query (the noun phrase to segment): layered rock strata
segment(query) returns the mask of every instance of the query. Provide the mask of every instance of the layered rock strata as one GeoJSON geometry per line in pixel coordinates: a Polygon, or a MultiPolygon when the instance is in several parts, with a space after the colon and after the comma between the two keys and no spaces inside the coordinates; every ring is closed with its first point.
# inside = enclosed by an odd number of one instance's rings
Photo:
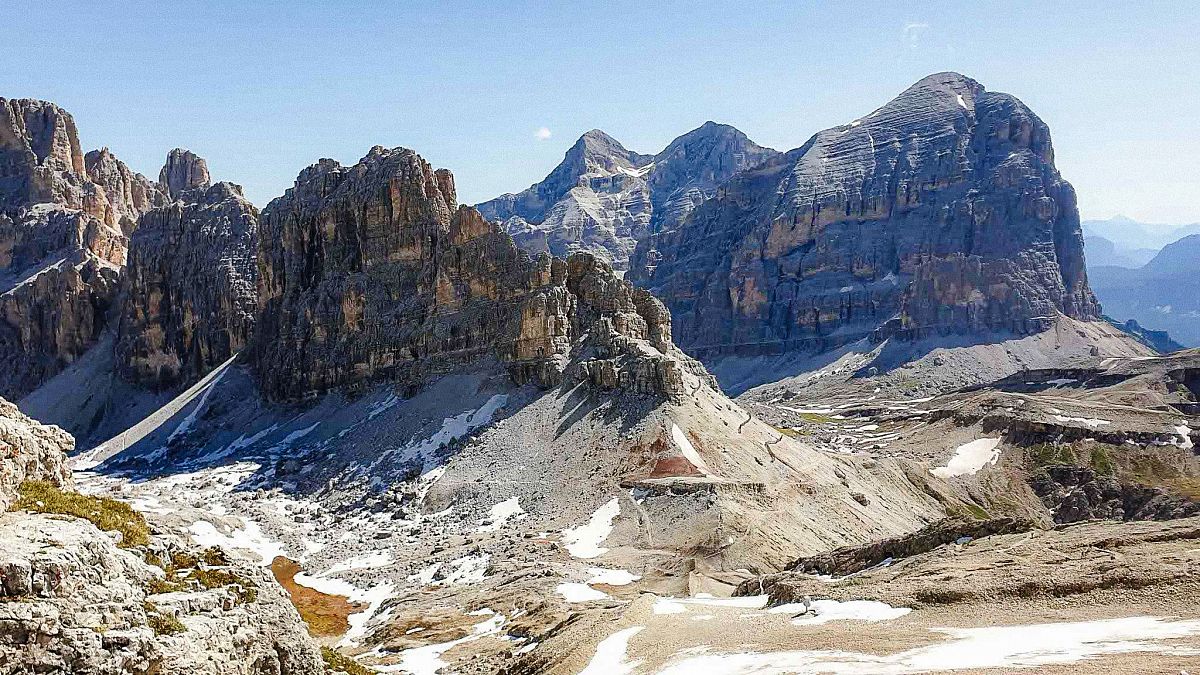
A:
{"type": "Polygon", "coordinates": [[[1048,127],[1028,107],[1010,95],[986,91],[981,84],[955,73],[940,73],[921,80],[885,106],[849,124],[822,131],[800,147],[732,177],[682,224],[642,240],[633,258],[629,278],[665,299],[675,319],[675,339],[684,349],[703,355],[773,352],[799,348],[825,349],[870,335],[917,337],[940,333],[1032,332],[1044,329],[1059,314],[1085,319],[1097,319],[1100,310],[1087,284],[1075,191],[1057,172],[1048,127]]]}
{"type": "Polygon", "coordinates": [[[116,295],[120,270],[125,261],[129,234],[135,227],[139,213],[165,201],[157,187],[103,150],[82,155],[73,117],[50,102],[22,99],[0,99],[0,393],[15,398],[33,389],[82,354],[98,339],[116,295]]]}

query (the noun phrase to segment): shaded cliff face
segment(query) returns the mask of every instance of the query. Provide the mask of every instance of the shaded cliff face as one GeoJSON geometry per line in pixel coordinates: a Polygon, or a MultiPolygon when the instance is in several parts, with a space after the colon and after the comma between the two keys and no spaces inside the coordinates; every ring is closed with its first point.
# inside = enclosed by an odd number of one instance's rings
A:
{"type": "Polygon", "coordinates": [[[986,91],[976,82],[953,72],[926,77],[879,110],[849,124],[818,133],[803,146],[733,177],[683,223],[642,241],[634,256],[629,277],[665,299],[675,319],[675,339],[680,345],[702,355],[780,351],[795,348],[825,349],[875,333],[876,337],[1000,331],[1028,332],[1044,328],[1058,313],[1085,319],[1098,317],[1098,306],[1087,284],[1074,190],[1056,172],[1048,127],[1015,97],[986,91]]]}
{"type": "Polygon", "coordinates": [[[560,383],[575,358],[572,374],[604,386],[622,386],[669,395],[682,389],[682,370],[701,369],[669,343],[669,317],[660,302],[616,278],[610,267],[586,255],[566,262],[543,255],[531,261],[495,223],[487,222],[473,207],[456,207],[453,178],[447,170],[435,170],[411,150],[375,148],[354,167],[324,160],[302,171],[293,188],[262,211],[258,264],[258,312],[252,356],[263,392],[273,399],[301,399],[343,385],[359,385],[385,377],[416,385],[427,376],[479,359],[494,358],[508,364],[516,382],[534,381],[545,386],[560,383]],[[575,343],[586,332],[587,346],[575,343]],[[647,354],[638,344],[653,346],[647,354]]]}
{"type": "Polygon", "coordinates": [[[144,214],[131,241],[123,282],[121,313],[116,347],[117,365],[126,381],[158,389],[194,382],[245,346],[252,331],[256,302],[255,298],[258,210],[244,197],[239,186],[224,181],[209,188],[200,187],[180,194],[177,201],[144,214]]]}
{"type": "Polygon", "coordinates": [[[17,397],[31,390],[82,354],[99,338],[115,295],[128,244],[127,236],[140,213],[165,200],[156,186],[129,169],[105,149],[83,156],[72,116],[50,102],[0,99],[0,394],[17,397]]]}
{"type": "Polygon", "coordinates": [[[627,150],[619,142],[598,129],[587,132],[567,151],[562,162],[542,181],[519,193],[507,194],[476,206],[488,220],[499,220],[522,248],[534,252],[547,251],[562,258],[576,251],[588,251],[624,270],[637,242],[665,226],[679,222],[720,184],[738,171],[757,164],[778,153],[755,144],[741,132],[730,126],[710,122],[676,139],[657,155],[643,155],[627,150]]]}

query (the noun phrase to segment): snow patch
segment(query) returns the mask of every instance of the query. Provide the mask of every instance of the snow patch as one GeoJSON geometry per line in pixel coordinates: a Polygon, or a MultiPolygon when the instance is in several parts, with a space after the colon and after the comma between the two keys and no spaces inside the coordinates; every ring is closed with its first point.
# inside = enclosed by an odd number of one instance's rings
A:
{"type": "Polygon", "coordinates": [[[1086,622],[937,629],[951,638],[942,642],[883,656],[863,653],[822,650],[730,653],[710,653],[704,648],[681,651],[658,675],[682,675],[696,673],[711,675],[782,675],[786,673],[846,672],[891,675],[970,669],[1013,669],[1072,663],[1108,654],[1148,652],[1194,656],[1200,654],[1200,649],[1159,644],[1154,641],[1185,637],[1200,633],[1200,621],[1169,621],[1159,617],[1144,616],[1086,622]]]}
{"type": "Polygon", "coordinates": [[[974,475],[985,466],[995,464],[998,460],[1000,452],[997,448],[1001,440],[1000,438],[980,438],[958,447],[946,466],[930,469],[931,473],[942,478],[947,478],[964,475],[974,475]]]}
{"type": "Polygon", "coordinates": [[[489,517],[477,530],[481,532],[492,532],[497,531],[506,525],[510,519],[519,520],[527,517],[527,513],[522,509],[519,503],[519,496],[514,496],[491,507],[489,517]]]}
{"type": "Polygon", "coordinates": [[[585,602],[597,600],[601,600],[609,598],[607,594],[592,588],[585,583],[569,582],[564,582],[557,585],[556,590],[568,603],[585,602]]]}
{"type": "Polygon", "coordinates": [[[592,584],[601,584],[615,586],[624,586],[641,579],[641,575],[635,575],[625,570],[614,570],[592,567],[587,570],[592,575],[587,583],[592,584]]]}
{"type": "Polygon", "coordinates": [[[599,546],[607,539],[613,528],[613,521],[620,512],[619,498],[614,497],[594,512],[588,522],[577,527],[563,530],[561,539],[570,554],[575,557],[585,559],[596,558],[609,550],[599,546]]]}
{"type": "Polygon", "coordinates": [[[263,534],[259,525],[254,521],[243,517],[244,528],[233,528],[229,534],[222,533],[210,522],[201,520],[192,524],[188,529],[198,545],[204,548],[216,546],[228,551],[241,550],[248,551],[258,556],[262,565],[270,565],[275,557],[286,555],[285,547],[279,542],[273,540],[263,534]]]}
{"type": "Polygon", "coordinates": [[[622,630],[606,638],[597,645],[596,652],[588,665],[579,675],[629,675],[641,664],[641,660],[629,661],[627,657],[628,643],[631,638],[643,630],[643,626],[634,626],[622,630]]]}
{"type": "Polygon", "coordinates": [[[1111,422],[1107,420],[1092,418],[1086,418],[1065,416],[1056,414],[1054,417],[1057,421],[1064,422],[1076,422],[1081,423],[1093,429],[1099,428],[1099,426],[1111,424],[1111,422]]]}
{"type": "Polygon", "coordinates": [[[685,434],[677,424],[672,423],[672,439],[679,448],[686,459],[702,473],[707,476],[712,476],[704,461],[685,434]]]}

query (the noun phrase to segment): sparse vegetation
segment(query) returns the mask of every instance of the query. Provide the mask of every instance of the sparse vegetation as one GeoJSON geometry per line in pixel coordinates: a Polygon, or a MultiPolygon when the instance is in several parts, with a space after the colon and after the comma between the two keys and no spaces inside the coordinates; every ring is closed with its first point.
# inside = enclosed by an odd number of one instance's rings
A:
{"type": "Polygon", "coordinates": [[[186,627],[175,617],[162,614],[154,603],[147,601],[142,605],[147,615],[147,625],[153,629],[156,635],[171,635],[180,633],[186,631],[186,627]]]}
{"type": "Polygon", "coordinates": [[[1115,476],[1117,472],[1117,464],[1103,445],[1098,445],[1092,448],[1090,455],[1090,465],[1098,474],[1106,476],[1115,476]]]}
{"type": "Polygon", "coordinates": [[[831,416],[826,414],[806,412],[802,412],[800,413],[795,413],[803,422],[814,424],[828,424],[837,421],[831,416]]]}
{"type": "Polygon", "coordinates": [[[165,575],[164,579],[155,579],[150,582],[148,589],[151,594],[155,594],[189,590],[195,588],[209,589],[227,587],[232,587],[240,605],[257,601],[257,585],[253,582],[225,569],[229,562],[223,551],[215,547],[211,547],[197,554],[177,551],[170,552],[170,560],[165,561],[153,556],[147,556],[147,561],[164,569],[165,575]]]}
{"type": "Polygon", "coordinates": [[[18,498],[11,509],[72,516],[87,520],[103,531],[115,531],[120,533],[121,539],[118,545],[124,548],[133,548],[147,545],[149,541],[149,529],[144,518],[128,504],[117,500],[64,491],[47,481],[25,481],[18,488],[18,498]]]}
{"type": "Polygon", "coordinates": [[[365,666],[332,648],[322,645],[321,650],[322,657],[325,664],[327,673],[345,673],[348,675],[376,675],[376,671],[365,666]]]}
{"type": "Polygon", "coordinates": [[[1076,465],[1077,459],[1073,449],[1069,444],[1065,445],[1048,443],[1042,443],[1028,448],[1027,456],[1032,465],[1037,468],[1055,465],[1076,465]]]}

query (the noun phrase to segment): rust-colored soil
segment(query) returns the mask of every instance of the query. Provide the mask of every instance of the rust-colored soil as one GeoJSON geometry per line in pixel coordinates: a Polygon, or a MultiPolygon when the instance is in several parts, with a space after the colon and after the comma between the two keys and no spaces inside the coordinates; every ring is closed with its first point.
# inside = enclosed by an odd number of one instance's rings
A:
{"type": "Polygon", "coordinates": [[[294,576],[302,570],[297,562],[280,555],[272,561],[271,570],[276,579],[284,588],[314,637],[335,637],[343,634],[349,629],[348,616],[364,610],[365,606],[359,603],[353,603],[345,596],[326,594],[299,584],[294,581],[294,576]]]}

